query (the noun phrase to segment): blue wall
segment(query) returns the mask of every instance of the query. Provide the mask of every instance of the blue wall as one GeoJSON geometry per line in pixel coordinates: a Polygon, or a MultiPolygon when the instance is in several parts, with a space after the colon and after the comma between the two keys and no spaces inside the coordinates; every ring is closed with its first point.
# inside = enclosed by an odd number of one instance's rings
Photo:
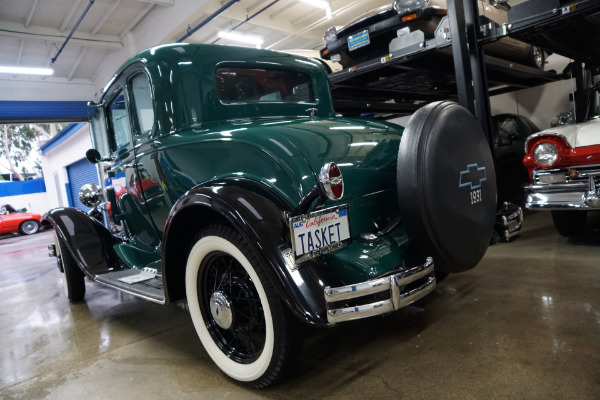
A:
{"type": "Polygon", "coordinates": [[[46,192],[46,186],[45,188],[44,178],[39,178],[41,179],[37,179],[22,181],[4,182],[0,182],[0,197],[12,196],[29,194],[36,193],[46,192]]]}

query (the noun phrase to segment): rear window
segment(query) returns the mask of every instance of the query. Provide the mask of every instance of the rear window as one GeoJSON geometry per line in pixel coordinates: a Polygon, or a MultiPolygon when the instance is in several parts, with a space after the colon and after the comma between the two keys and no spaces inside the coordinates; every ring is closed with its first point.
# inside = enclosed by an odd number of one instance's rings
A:
{"type": "Polygon", "coordinates": [[[315,101],[313,90],[309,76],[301,72],[253,68],[236,68],[219,68],[216,72],[216,81],[220,100],[225,103],[248,102],[286,102],[295,103],[315,101]]]}

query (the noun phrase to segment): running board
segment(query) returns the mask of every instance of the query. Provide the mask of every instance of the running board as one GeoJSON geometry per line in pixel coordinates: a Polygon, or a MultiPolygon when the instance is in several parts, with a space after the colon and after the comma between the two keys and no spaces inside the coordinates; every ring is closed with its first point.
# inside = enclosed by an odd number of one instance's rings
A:
{"type": "Polygon", "coordinates": [[[165,295],[163,286],[162,275],[157,275],[150,279],[139,282],[129,284],[122,281],[120,279],[139,275],[142,271],[135,269],[117,271],[95,276],[94,281],[147,300],[161,304],[166,304],[165,295]]]}

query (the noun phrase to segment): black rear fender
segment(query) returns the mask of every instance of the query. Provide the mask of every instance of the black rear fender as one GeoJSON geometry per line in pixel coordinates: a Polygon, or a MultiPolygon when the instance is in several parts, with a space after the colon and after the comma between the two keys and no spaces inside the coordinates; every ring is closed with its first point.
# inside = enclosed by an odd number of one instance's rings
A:
{"type": "Polygon", "coordinates": [[[42,219],[42,224],[50,223],[73,257],[79,267],[90,277],[122,268],[119,259],[112,246],[120,242],[104,226],[84,212],[74,208],[56,208],[45,214],[42,219]]]}
{"type": "Polygon", "coordinates": [[[167,295],[170,301],[176,301],[185,297],[185,269],[188,253],[194,243],[196,235],[202,227],[216,223],[228,224],[236,229],[245,239],[263,266],[269,278],[286,304],[295,315],[307,324],[315,326],[327,326],[323,286],[335,280],[327,273],[327,268],[318,259],[303,263],[297,270],[292,262],[286,262],[282,251],[289,248],[289,230],[282,204],[264,194],[260,194],[240,186],[230,184],[220,186],[198,187],[191,190],[174,205],[166,225],[164,236],[163,269],[167,295]]]}

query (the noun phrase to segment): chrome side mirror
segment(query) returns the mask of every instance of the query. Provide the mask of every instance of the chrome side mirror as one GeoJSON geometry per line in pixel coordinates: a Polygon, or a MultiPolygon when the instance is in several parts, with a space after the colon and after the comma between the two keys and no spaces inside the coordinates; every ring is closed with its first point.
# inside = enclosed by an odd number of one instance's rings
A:
{"type": "Polygon", "coordinates": [[[86,184],[81,187],[79,194],[79,199],[85,206],[90,207],[95,207],[99,205],[103,201],[103,197],[104,197],[102,192],[98,186],[94,184],[86,184]]]}

